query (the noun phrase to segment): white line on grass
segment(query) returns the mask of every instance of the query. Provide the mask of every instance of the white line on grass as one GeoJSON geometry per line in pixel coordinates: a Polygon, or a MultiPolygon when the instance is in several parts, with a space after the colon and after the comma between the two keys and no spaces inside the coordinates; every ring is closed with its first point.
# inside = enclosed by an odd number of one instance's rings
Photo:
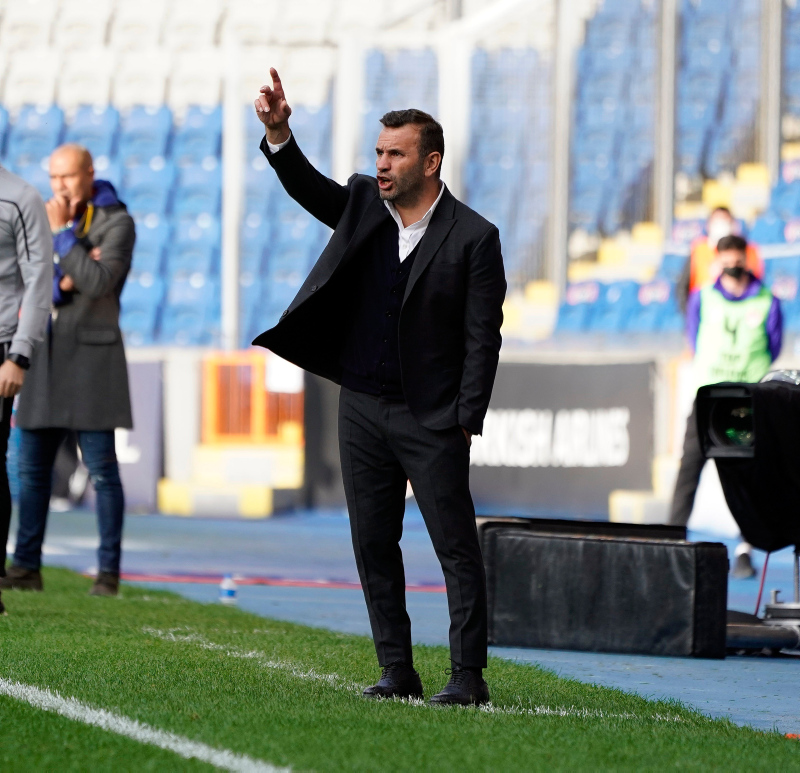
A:
{"type": "Polygon", "coordinates": [[[291,770],[287,768],[279,768],[265,762],[223,749],[218,749],[178,735],[157,729],[133,719],[87,705],[73,698],[63,698],[56,692],[0,678],[0,693],[24,702],[39,709],[55,713],[81,723],[98,727],[113,733],[130,738],[141,743],[158,747],[175,753],[187,759],[194,758],[224,770],[240,773],[274,773],[291,770]]]}
{"type": "MultiPolygon", "coordinates": [[[[213,642],[188,628],[170,629],[166,631],[145,627],[142,632],[161,640],[194,645],[203,649],[220,652],[232,658],[253,660],[263,667],[282,671],[298,679],[324,682],[335,688],[360,693],[365,687],[335,674],[324,674],[291,662],[271,659],[266,653],[213,642]]],[[[618,719],[678,723],[686,720],[678,715],[662,714],[642,715],[631,713],[609,713],[601,710],[575,707],[553,708],[546,706],[513,706],[507,707],[495,706],[490,703],[478,708],[481,712],[492,714],[523,716],[539,716],[572,717],[583,719],[618,719]]],[[[425,701],[417,699],[399,701],[414,707],[433,708],[425,701]]]]}

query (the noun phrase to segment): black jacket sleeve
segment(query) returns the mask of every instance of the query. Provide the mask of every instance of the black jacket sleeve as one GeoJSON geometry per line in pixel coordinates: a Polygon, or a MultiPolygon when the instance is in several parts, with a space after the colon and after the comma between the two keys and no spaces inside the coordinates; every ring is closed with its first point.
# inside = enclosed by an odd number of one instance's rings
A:
{"type": "Polygon", "coordinates": [[[481,434],[485,415],[487,411],[498,364],[503,317],[502,306],[505,298],[506,284],[498,229],[493,225],[481,239],[470,256],[464,320],[464,336],[466,352],[460,388],[458,407],[458,423],[472,434],[481,434]]]}
{"type": "Polygon", "coordinates": [[[349,184],[356,176],[351,177],[348,186],[343,186],[328,178],[313,167],[298,146],[292,133],[287,145],[275,153],[270,152],[265,136],[262,140],[260,147],[288,194],[313,216],[334,230],[347,204],[350,195],[349,184]]]}

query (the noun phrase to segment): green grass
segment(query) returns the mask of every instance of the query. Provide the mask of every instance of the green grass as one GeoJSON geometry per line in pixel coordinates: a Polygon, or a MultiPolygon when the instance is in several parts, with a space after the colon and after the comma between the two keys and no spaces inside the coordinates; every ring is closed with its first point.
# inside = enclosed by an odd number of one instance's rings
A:
{"type": "MultiPolygon", "coordinates": [[[[494,705],[507,711],[493,714],[470,709],[438,709],[399,702],[368,702],[357,693],[379,675],[370,640],[271,620],[219,605],[200,605],[171,594],[124,586],[119,599],[88,598],[89,580],[64,570],[47,570],[44,593],[3,593],[10,615],[0,619],[0,677],[42,687],[207,744],[299,770],[661,770],[665,769],[800,770],[800,744],[773,733],[765,733],[710,719],[672,703],[655,702],[614,690],[563,679],[540,669],[493,658],[487,673],[494,705]],[[524,715],[519,709],[535,706],[571,709],[570,716],[524,715]]],[[[0,770],[201,770],[209,766],[35,709],[8,697],[0,697],[0,770]]],[[[428,695],[443,686],[448,658],[444,647],[418,647],[415,660],[428,695]]]]}

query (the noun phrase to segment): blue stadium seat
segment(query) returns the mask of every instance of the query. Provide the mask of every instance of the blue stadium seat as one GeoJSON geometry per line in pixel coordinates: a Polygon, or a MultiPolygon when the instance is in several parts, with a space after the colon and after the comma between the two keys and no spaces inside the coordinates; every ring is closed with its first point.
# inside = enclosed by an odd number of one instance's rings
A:
{"type": "MultiPolygon", "coordinates": [[[[175,131],[172,150],[172,157],[177,165],[199,164],[207,157],[219,158],[221,151],[222,117],[222,106],[210,107],[191,106],[188,109],[183,122],[175,131]]],[[[248,116],[248,122],[252,122],[252,116],[248,116]]]]}
{"type": "Polygon", "coordinates": [[[265,245],[256,243],[250,243],[244,242],[240,245],[239,256],[239,269],[240,277],[247,275],[254,277],[260,277],[265,260],[264,256],[265,250],[265,245]]]}
{"type": "Polygon", "coordinates": [[[134,248],[131,271],[137,274],[146,273],[155,276],[160,275],[162,266],[163,254],[163,246],[155,242],[140,241],[138,238],[134,248]]]}
{"type": "Polygon", "coordinates": [[[208,345],[214,343],[218,336],[219,312],[220,301],[218,283],[195,273],[189,278],[182,277],[173,279],[169,284],[159,338],[160,343],[183,346],[190,345],[208,345]]]}
{"type": "Polygon", "coordinates": [[[660,333],[664,318],[678,311],[673,284],[665,279],[658,279],[640,286],[637,293],[637,301],[634,305],[627,329],[631,332],[646,334],[660,333]]]}
{"type": "Polygon", "coordinates": [[[172,231],[169,223],[165,218],[154,213],[150,213],[145,215],[134,215],[136,226],[136,247],[147,247],[152,250],[162,252],[170,239],[172,231]]]}
{"type": "Polygon", "coordinates": [[[778,298],[788,303],[794,302],[797,298],[798,283],[800,279],[800,256],[794,257],[771,258],[764,261],[765,265],[764,281],[778,298]]]}
{"type": "Polygon", "coordinates": [[[590,280],[590,282],[576,283],[569,284],[566,289],[565,298],[559,308],[555,331],[557,333],[583,333],[588,329],[593,313],[597,306],[601,291],[599,283],[590,280]]]}
{"type": "Polygon", "coordinates": [[[134,107],[122,112],[120,124],[119,154],[126,164],[142,164],[157,156],[166,157],[168,140],[172,129],[172,114],[168,107],[163,106],[159,108],[134,107]]]}
{"type": "Polygon", "coordinates": [[[39,163],[44,158],[48,156],[59,143],[62,131],[64,118],[62,109],[54,105],[46,109],[29,106],[23,106],[8,134],[5,157],[11,166],[25,166],[39,163]]]}
{"type": "Polygon", "coordinates": [[[80,144],[87,148],[95,160],[103,156],[110,158],[114,155],[114,148],[119,122],[119,113],[113,106],[102,107],[80,106],[67,123],[64,141],[80,144]]]}
{"type": "Polygon", "coordinates": [[[272,219],[264,215],[252,212],[247,214],[240,228],[240,242],[242,246],[256,245],[261,250],[269,242],[272,234],[272,219]]]}
{"type": "Polygon", "coordinates": [[[173,197],[172,209],[175,214],[181,216],[217,215],[220,211],[221,199],[221,168],[216,159],[208,159],[202,165],[182,167],[179,171],[173,197]]]}
{"type": "Polygon", "coordinates": [[[221,225],[218,218],[205,214],[196,217],[192,216],[180,217],[176,219],[173,239],[175,243],[200,242],[208,244],[214,247],[219,247],[221,240],[221,225]]]}
{"type": "Polygon", "coordinates": [[[0,157],[4,157],[6,135],[9,124],[9,118],[8,111],[0,104],[0,157]]]}
{"type": "Polygon", "coordinates": [[[612,334],[625,332],[629,321],[636,307],[639,288],[638,283],[631,281],[621,281],[607,284],[602,286],[599,299],[590,320],[590,327],[592,331],[612,334]]]}
{"type": "Polygon", "coordinates": [[[658,269],[657,276],[661,279],[665,280],[669,283],[673,283],[677,282],[689,258],[689,254],[676,254],[668,253],[663,255],[658,269]]]}
{"type": "Polygon", "coordinates": [[[572,227],[579,227],[591,233],[595,233],[598,229],[603,206],[605,202],[605,188],[600,186],[595,188],[588,188],[570,197],[570,205],[569,220],[572,227]]]}
{"type": "Polygon", "coordinates": [[[110,159],[106,156],[99,156],[94,158],[95,178],[105,180],[112,184],[121,196],[123,185],[123,168],[121,163],[115,159],[110,159]]]}
{"type": "Polygon", "coordinates": [[[129,277],[126,283],[121,298],[121,307],[120,326],[126,338],[126,343],[134,346],[152,344],[155,340],[160,309],[164,294],[164,285],[161,279],[146,272],[129,277]]]}
{"type": "Polygon", "coordinates": [[[769,209],[785,220],[787,220],[796,215],[800,215],[800,180],[789,184],[779,184],[771,191],[770,205],[769,209]]]}
{"type": "Polygon", "coordinates": [[[782,243],[786,241],[784,233],[785,229],[785,223],[777,214],[771,211],[767,211],[761,216],[757,218],[749,235],[750,239],[758,244],[773,244],[782,243]]]}
{"type": "Polygon", "coordinates": [[[173,245],[166,250],[165,269],[166,278],[188,277],[194,274],[199,273],[206,277],[218,274],[217,249],[210,245],[200,242],[186,242],[173,245]]]}
{"type": "Polygon", "coordinates": [[[127,205],[130,211],[136,213],[154,213],[162,216],[167,212],[172,188],[175,177],[175,170],[173,164],[164,160],[160,155],[143,164],[127,167],[123,174],[123,193],[127,205]]]}
{"type": "Polygon", "coordinates": [[[50,184],[49,171],[40,162],[23,165],[9,165],[10,170],[17,174],[36,188],[44,200],[46,201],[52,197],[52,190],[50,184]]]}

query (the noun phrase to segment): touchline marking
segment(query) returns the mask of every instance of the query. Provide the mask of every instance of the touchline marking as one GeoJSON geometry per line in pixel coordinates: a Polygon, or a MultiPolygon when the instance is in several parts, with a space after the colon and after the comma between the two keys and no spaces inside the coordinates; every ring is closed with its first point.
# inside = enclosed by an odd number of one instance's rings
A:
{"type": "Polygon", "coordinates": [[[255,661],[262,667],[274,670],[279,670],[299,679],[322,682],[337,688],[360,692],[365,688],[336,674],[327,674],[316,671],[312,668],[308,669],[288,661],[270,659],[265,653],[255,650],[247,650],[231,645],[224,645],[213,642],[187,628],[170,629],[166,631],[145,627],[142,632],[159,639],[172,642],[193,644],[203,649],[221,652],[229,657],[255,661]]]}
{"type": "Polygon", "coordinates": [[[241,773],[287,773],[291,768],[279,768],[265,762],[222,749],[218,749],[196,741],[152,727],[144,723],[105,710],[92,707],[73,698],[64,698],[56,692],[0,678],[0,693],[21,701],[42,710],[55,713],[81,723],[98,727],[113,733],[130,738],[141,743],[158,747],[175,753],[187,759],[197,759],[221,769],[241,773]]]}
{"type": "MultiPolygon", "coordinates": [[[[280,670],[298,679],[323,682],[335,688],[360,693],[365,687],[335,674],[324,674],[290,662],[271,659],[265,653],[255,650],[247,650],[231,645],[219,644],[211,641],[187,627],[163,630],[144,627],[143,632],[160,640],[194,645],[203,649],[221,652],[229,657],[256,661],[260,665],[269,669],[280,670]]],[[[581,708],[573,706],[562,708],[554,708],[546,706],[515,706],[507,707],[495,706],[490,703],[476,708],[483,713],[502,715],[571,717],[583,719],[613,719],[676,723],[685,722],[685,718],[677,715],[663,714],[641,715],[627,712],[619,713],[611,713],[596,709],[581,708]]],[[[434,707],[422,699],[398,699],[397,701],[413,707],[441,710],[441,707],[434,707]]],[[[473,707],[462,707],[469,711],[473,707]]]]}

